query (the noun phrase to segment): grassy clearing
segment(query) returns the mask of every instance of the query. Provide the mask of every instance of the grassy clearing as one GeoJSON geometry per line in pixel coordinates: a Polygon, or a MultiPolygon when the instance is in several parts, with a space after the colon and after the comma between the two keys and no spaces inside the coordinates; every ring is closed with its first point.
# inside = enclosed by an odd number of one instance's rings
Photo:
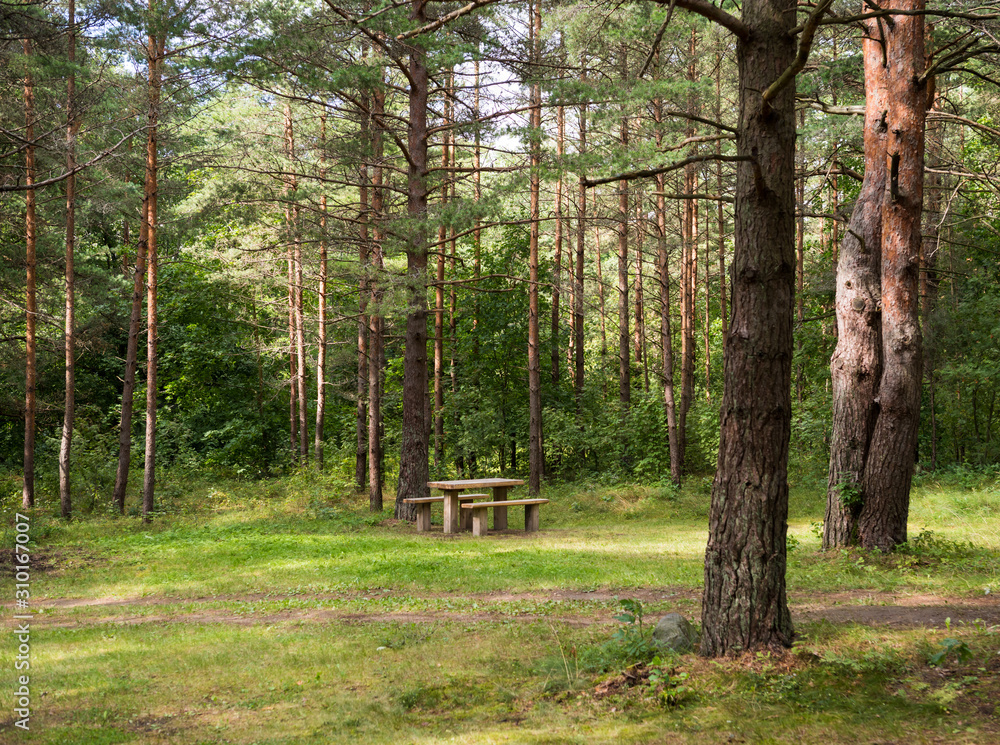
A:
{"type": "MultiPolygon", "coordinates": [[[[680,492],[664,487],[561,486],[548,489],[540,534],[472,537],[416,534],[386,514],[372,516],[337,481],[304,476],[267,483],[194,483],[172,489],[151,526],[129,517],[94,516],[66,525],[50,517],[45,504],[32,514],[33,600],[49,606],[32,628],[33,730],[26,736],[0,715],[0,742],[63,743],[626,743],[854,743],[859,742],[994,743],[1000,740],[1000,630],[995,621],[915,624],[893,628],[824,620],[816,611],[796,623],[800,639],[791,653],[712,662],[690,655],[653,661],[648,645],[614,641],[619,598],[640,597],[649,619],[673,609],[697,619],[709,483],[695,478],[680,492]]],[[[792,491],[788,582],[792,603],[857,608],[925,594],[942,603],[980,603],[1000,588],[1000,490],[994,482],[933,482],[925,478],[913,493],[912,545],[892,556],[818,551],[822,490],[806,485],[792,491]]],[[[13,700],[13,674],[0,676],[0,700],[13,700]]],[[[13,597],[8,573],[1,592],[13,597]]],[[[4,546],[14,537],[5,520],[4,546]]]]}

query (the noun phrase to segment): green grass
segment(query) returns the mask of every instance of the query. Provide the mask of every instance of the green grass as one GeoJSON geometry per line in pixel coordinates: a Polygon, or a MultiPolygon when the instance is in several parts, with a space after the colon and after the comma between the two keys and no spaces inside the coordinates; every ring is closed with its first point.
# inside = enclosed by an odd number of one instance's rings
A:
{"type": "MultiPolygon", "coordinates": [[[[153,523],[96,514],[67,524],[53,517],[54,502],[44,501],[32,514],[33,601],[50,606],[32,626],[32,731],[25,735],[0,716],[0,743],[444,743],[847,743],[880,741],[990,743],[1000,741],[1000,720],[992,708],[1000,697],[1000,629],[981,622],[893,630],[854,623],[800,622],[794,653],[709,662],[692,655],[665,662],[671,675],[688,675],[678,706],[666,705],[651,684],[617,685],[617,677],[631,660],[612,640],[619,598],[642,597],[648,620],[673,609],[697,618],[710,482],[694,478],[680,492],[668,487],[563,485],[547,488],[541,532],[478,538],[417,533],[385,514],[373,516],[337,480],[304,475],[270,482],[175,482],[153,523]],[[943,649],[947,655],[938,667],[928,664],[943,649]]],[[[913,493],[910,546],[890,557],[851,551],[820,552],[816,525],[823,512],[822,487],[803,483],[791,495],[788,585],[792,601],[878,603],[891,593],[969,602],[1000,590],[1000,491],[994,481],[920,480],[913,493]]],[[[15,681],[12,669],[0,677],[0,700],[12,701],[15,681]]],[[[13,526],[4,521],[3,545],[12,545],[13,526]]],[[[9,633],[0,647],[7,660],[13,641],[9,633]]],[[[6,574],[0,594],[14,596],[6,574]]]]}

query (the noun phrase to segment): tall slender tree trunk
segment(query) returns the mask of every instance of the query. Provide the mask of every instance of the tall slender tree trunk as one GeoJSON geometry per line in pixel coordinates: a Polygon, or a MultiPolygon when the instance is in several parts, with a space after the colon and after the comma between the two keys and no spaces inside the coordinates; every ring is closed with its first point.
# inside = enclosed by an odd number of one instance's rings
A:
{"type": "Polygon", "coordinates": [[[791,376],[794,306],[794,159],[795,155],[794,82],[778,92],[769,103],[761,95],[790,67],[796,55],[794,0],[745,0],[741,17],[749,32],[738,41],[739,93],[738,155],[748,159],[737,165],[733,278],[733,313],[725,357],[725,390],[721,407],[718,469],[713,486],[703,595],[701,654],[719,657],[733,651],[791,646],[793,633],[785,586],[788,489],[787,466],[791,416],[791,376]]]}
{"type": "Polygon", "coordinates": [[[635,356],[637,362],[641,361],[643,369],[643,389],[645,393],[649,393],[650,385],[648,356],[645,349],[646,343],[644,280],[644,241],[645,233],[644,229],[645,217],[643,213],[644,205],[643,195],[640,189],[636,195],[634,207],[635,211],[636,231],[635,262],[636,266],[634,292],[635,308],[634,338],[635,356]]]}
{"type": "MultiPolygon", "coordinates": [[[[697,280],[698,207],[696,198],[689,197],[684,200],[681,227],[680,309],[681,313],[681,387],[678,417],[678,442],[680,462],[682,471],[687,468],[687,420],[694,394],[695,346],[695,288],[697,280]]],[[[698,99],[693,87],[697,84],[697,31],[692,29],[689,46],[687,110],[690,115],[698,115],[698,99]]],[[[697,170],[693,163],[684,168],[684,194],[693,195],[697,189],[697,170]]],[[[695,137],[697,131],[690,121],[686,131],[687,138],[695,137]]]]}
{"type": "MultiPolygon", "coordinates": [[[[428,459],[429,439],[426,402],[427,390],[427,303],[426,295],[427,245],[427,113],[429,78],[426,66],[426,51],[415,43],[409,50],[409,106],[407,196],[408,215],[414,225],[406,238],[408,301],[404,347],[403,401],[400,469],[395,506],[395,516],[402,519],[415,520],[415,510],[412,505],[404,503],[404,499],[426,496],[430,492],[427,485],[429,473],[428,459]]],[[[418,25],[426,22],[425,0],[412,0],[410,20],[418,25]]]]}
{"type": "MultiPolygon", "coordinates": [[[[796,366],[795,383],[796,399],[800,406],[803,400],[804,376],[804,362],[801,357],[802,353],[802,325],[804,321],[804,253],[805,229],[805,141],[799,141],[797,149],[798,173],[796,180],[796,318],[801,333],[796,335],[796,348],[799,360],[796,366]]],[[[804,128],[805,120],[805,113],[803,109],[799,115],[799,124],[804,128]]]]}
{"type": "MultiPolygon", "coordinates": [[[[326,392],[327,315],[328,254],[326,237],[328,213],[328,200],[325,183],[321,183],[323,191],[320,196],[319,276],[318,301],[318,326],[316,376],[317,385],[316,406],[316,417],[314,431],[314,458],[317,470],[322,472],[324,465],[324,435],[326,392]]],[[[325,181],[327,173],[326,133],[327,129],[327,113],[325,107],[320,113],[320,178],[325,181]]]]}
{"type": "MultiPolygon", "coordinates": [[[[531,130],[530,222],[529,271],[528,366],[529,408],[529,493],[534,496],[540,493],[544,464],[543,457],[539,322],[539,243],[540,222],[541,108],[541,88],[539,83],[533,83],[531,89],[531,130]]],[[[541,0],[533,0],[531,27],[532,61],[536,65],[540,62],[541,0]]],[[[514,446],[512,458],[517,454],[514,446]]]]}
{"type": "Polygon", "coordinates": [[[705,399],[711,401],[711,266],[711,253],[712,249],[710,228],[711,216],[706,206],[705,216],[704,271],[704,286],[705,290],[703,336],[703,340],[705,383],[705,399]]]}
{"type": "Polygon", "coordinates": [[[372,271],[369,284],[370,298],[368,309],[369,334],[368,363],[368,475],[370,511],[377,513],[383,510],[383,446],[382,383],[384,364],[383,320],[381,311],[382,293],[380,282],[383,270],[383,238],[382,216],[384,208],[384,193],[382,160],[383,150],[381,123],[384,112],[385,94],[381,87],[382,70],[380,70],[380,84],[373,93],[373,128],[371,132],[372,174],[371,204],[372,224],[372,244],[369,259],[372,271]]]}
{"type": "MultiPolygon", "coordinates": [[[[365,162],[361,168],[359,193],[360,211],[360,237],[358,249],[358,288],[359,310],[357,326],[357,360],[355,384],[356,407],[355,424],[355,488],[359,493],[364,491],[368,475],[368,422],[369,418],[367,398],[369,391],[369,323],[367,316],[367,308],[370,297],[368,283],[371,220],[369,177],[369,166],[365,162]]],[[[370,128],[375,126],[369,113],[364,115],[364,134],[370,139],[370,128]]]]}
{"type": "Polygon", "coordinates": [[[557,106],[557,131],[556,150],[558,173],[554,203],[554,239],[553,280],[551,318],[551,339],[550,344],[551,374],[552,382],[558,385],[560,378],[560,307],[562,280],[563,242],[563,174],[562,165],[564,153],[565,131],[565,111],[563,106],[557,106]]]}
{"type": "MultiPolygon", "coordinates": [[[[600,337],[601,343],[600,348],[602,379],[606,370],[607,346],[607,331],[605,285],[603,277],[603,268],[600,225],[595,227],[595,249],[599,314],[600,337]]],[[[596,206],[598,202],[596,193],[594,200],[596,206]]]]}
{"type": "MultiPolygon", "coordinates": [[[[858,531],[862,547],[887,551],[906,541],[910,486],[915,462],[923,374],[918,289],[927,93],[926,84],[919,81],[925,69],[923,15],[892,16],[893,24],[886,23],[887,99],[886,136],[887,183],[882,202],[882,249],[881,284],[883,367],[879,390],[879,409],[862,484],[864,502],[858,520],[858,531]]],[[[924,0],[904,0],[892,7],[918,14],[924,10],[924,0]]]]}
{"type": "MultiPolygon", "coordinates": [[[[724,185],[721,159],[715,163],[717,195],[721,198],[717,203],[717,228],[720,316],[723,341],[723,351],[725,351],[725,344],[728,337],[728,293],[727,289],[725,256],[726,246],[726,223],[722,198],[724,185]]],[[[715,113],[717,121],[722,121],[722,97],[721,93],[722,65],[722,54],[721,50],[716,53],[716,106],[715,113]]],[[[716,154],[722,156],[722,140],[716,142],[716,154]]]]}
{"type": "MultiPolygon", "coordinates": [[[[434,324],[433,360],[434,368],[434,464],[437,469],[443,463],[445,447],[444,442],[444,356],[445,294],[444,287],[445,273],[447,228],[443,222],[438,227],[438,245],[436,265],[434,324]]],[[[446,173],[450,164],[448,132],[444,131],[442,135],[441,150],[441,162],[442,172],[446,173]]],[[[444,126],[449,125],[451,101],[446,91],[444,95],[444,126]]],[[[443,179],[441,187],[441,206],[446,206],[448,199],[448,179],[443,179]]]]}
{"type": "MultiPolygon", "coordinates": [[[[480,65],[478,57],[474,62],[474,83],[473,108],[476,125],[474,133],[473,162],[473,196],[477,209],[474,225],[473,238],[473,279],[477,288],[481,273],[481,260],[482,238],[481,221],[477,210],[482,197],[481,180],[481,134],[479,125],[481,88],[480,65]]],[[[479,389],[479,366],[480,354],[479,331],[479,307],[478,294],[474,294],[472,302],[472,356],[471,360],[472,374],[471,385],[474,391],[479,389]]],[[[468,464],[470,477],[475,478],[478,470],[477,450],[473,449],[469,454],[468,464]]]]}
{"type": "Polygon", "coordinates": [[[69,67],[67,82],[66,168],[69,175],[66,181],[65,328],[64,350],[65,368],[64,417],[59,456],[59,487],[62,518],[70,518],[72,509],[70,469],[75,409],[75,309],[74,276],[76,189],[76,136],[79,126],[76,114],[75,91],[76,39],[75,0],[69,0],[67,11],[68,27],[67,40],[68,48],[67,59],[69,67]]]}
{"type": "MultiPolygon", "coordinates": [[[[151,34],[148,41],[148,92],[149,100],[145,190],[147,213],[147,280],[146,285],[147,321],[146,408],[145,447],[142,516],[147,523],[154,508],[155,484],[157,404],[158,323],[158,130],[162,81],[162,66],[165,48],[165,37],[151,34]]],[[[150,0],[149,9],[152,16],[156,8],[156,0],[150,0]]]]}
{"type": "MultiPolygon", "coordinates": [[[[35,501],[34,486],[35,468],[34,464],[36,420],[37,351],[36,327],[37,323],[36,253],[37,233],[36,196],[34,186],[36,179],[36,148],[34,143],[35,95],[32,73],[29,69],[25,76],[24,85],[25,139],[26,174],[25,181],[28,188],[25,193],[26,290],[25,295],[26,319],[26,342],[25,433],[24,437],[22,505],[26,508],[33,507],[35,501]]],[[[23,53],[30,66],[33,52],[31,41],[26,39],[22,43],[23,53]]]]}
{"type": "MultiPolygon", "coordinates": [[[[628,413],[631,398],[630,329],[628,261],[629,193],[627,180],[620,180],[618,191],[619,205],[618,214],[618,314],[619,398],[623,411],[628,413]]],[[[628,118],[623,116],[620,129],[620,141],[623,149],[627,150],[629,142],[628,118]]]]}
{"type": "MultiPolygon", "coordinates": [[[[585,369],[584,343],[584,266],[586,238],[587,208],[587,199],[585,181],[585,175],[581,172],[578,188],[577,225],[574,288],[574,384],[578,413],[582,413],[585,369]]],[[[578,120],[579,140],[579,156],[584,157],[587,151],[587,104],[580,105],[578,120]]],[[[585,58],[581,63],[581,69],[586,70],[585,58]]],[[[580,76],[585,80],[587,75],[583,71],[580,76]]]]}
{"type": "Polygon", "coordinates": [[[119,452],[115,483],[113,491],[113,501],[119,514],[124,514],[126,493],[131,459],[131,436],[135,383],[138,364],[138,341],[142,316],[142,302],[144,294],[148,240],[148,211],[145,196],[142,203],[140,231],[136,249],[136,258],[124,373],[119,434],[119,452]]]}
{"type": "MultiPolygon", "coordinates": [[[[299,438],[298,397],[298,377],[300,373],[296,351],[296,315],[294,234],[295,230],[293,213],[291,205],[297,185],[295,175],[286,177],[283,191],[285,202],[285,209],[287,280],[287,313],[289,376],[289,406],[290,428],[289,433],[290,457],[298,463],[297,451],[299,438]]],[[[292,116],[290,104],[286,103],[284,109],[284,147],[287,166],[290,171],[294,147],[294,137],[292,116]]]]}
{"type": "MultiPolygon", "coordinates": [[[[666,177],[661,172],[656,177],[657,269],[659,282],[661,355],[665,413],[667,422],[671,480],[676,484],[681,484],[682,468],[674,385],[674,365],[670,302],[670,277],[667,238],[666,177]]],[[[658,149],[662,149],[664,136],[663,130],[664,116],[662,99],[655,99],[654,104],[655,137],[658,149]]],[[[658,73],[660,60],[657,52],[656,62],[658,73]]]]}
{"type": "MultiPolygon", "coordinates": [[[[929,182],[927,186],[928,193],[925,223],[921,245],[919,292],[921,303],[920,317],[924,349],[924,377],[928,389],[931,436],[930,441],[930,470],[937,470],[936,360],[936,342],[931,321],[938,295],[939,281],[937,270],[937,253],[940,241],[939,224],[941,217],[942,193],[947,187],[946,177],[938,174],[928,173],[929,182]]],[[[940,167],[943,144],[943,132],[940,123],[929,128],[926,136],[927,160],[930,167],[940,167]]],[[[932,77],[928,86],[928,111],[940,110],[942,97],[936,86],[936,82],[932,77]]],[[[927,23],[928,42],[933,37],[932,24],[927,23]]]]}
{"type": "Polygon", "coordinates": [[[294,294],[295,324],[295,345],[298,373],[297,377],[298,425],[299,442],[298,455],[300,464],[305,465],[308,459],[309,451],[308,428],[307,362],[305,340],[304,287],[304,267],[301,228],[301,212],[297,199],[292,204],[294,261],[295,269],[294,294]]]}

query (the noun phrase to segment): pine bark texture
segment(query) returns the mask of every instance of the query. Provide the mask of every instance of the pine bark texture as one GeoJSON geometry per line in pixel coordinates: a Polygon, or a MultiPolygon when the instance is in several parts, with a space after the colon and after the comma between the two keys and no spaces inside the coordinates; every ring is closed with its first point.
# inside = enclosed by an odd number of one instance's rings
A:
{"type": "Polygon", "coordinates": [[[725,391],[722,403],[718,468],[713,487],[703,595],[701,654],[719,656],[742,650],[791,646],[793,631],[785,587],[788,486],[787,465],[791,415],[791,376],[794,306],[794,84],[786,87],[766,106],[761,95],[793,62],[797,49],[790,31],[795,21],[795,0],[746,0],[741,15],[749,33],[738,41],[739,91],[738,154],[747,158],[737,169],[733,271],[733,308],[725,361],[725,391]]]}
{"type": "MultiPolygon", "coordinates": [[[[402,423],[400,468],[394,512],[398,519],[414,520],[416,515],[413,505],[403,503],[404,499],[428,496],[429,467],[428,462],[429,438],[426,401],[427,393],[427,312],[426,283],[427,260],[426,229],[428,192],[427,183],[427,113],[429,78],[426,66],[426,52],[416,42],[409,49],[409,107],[407,193],[407,212],[412,225],[406,244],[408,305],[404,341],[402,423]]],[[[410,19],[417,24],[425,23],[427,19],[423,0],[412,0],[410,19]]]]}
{"type": "MultiPolygon", "coordinates": [[[[928,95],[926,84],[920,81],[924,68],[924,23],[921,15],[901,15],[869,23],[865,44],[866,94],[866,181],[839,253],[837,305],[838,329],[841,334],[832,362],[834,389],[834,418],[824,546],[858,545],[887,552],[905,541],[910,488],[915,459],[923,369],[919,317],[919,258],[921,251],[921,214],[923,203],[924,127],[928,95]]],[[[918,13],[924,9],[923,0],[909,0],[891,7],[918,13]]]]}
{"type": "Polygon", "coordinates": [[[886,181],[887,96],[877,22],[870,20],[863,48],[865,75],[866,109],[864,124],[865,172],[864,180],[840,249],[837,268],[836,307],[838,341],[831,362],[832,401],[833,411],[830,460],[823,544],[827,548],[857,543],[857,520],[860,509],[860,491],[872,435],[878,414],[877,395],[882,372],[881,303],[881,283],[882,204],[886,181]]]}
{"type": "MultiPolygon", "coordinates": [[[[918,82],[924,70],[924,26],[923,15],[893,16],[893,24],[885,24],[888,87],[887,185],[882,204],[882,330],[883,370],[879,390],[879,417],[874,429],[862,487],[864,502],[858,521],[858,532],[862,547],[887,551],[906,541],[910,486],[915,462],[922,376],[918,286],[925,143],[926,85],[918,82]]],[[[924,10],[924,0],[904,0],[892,7],[915,12],[924,10]]]]}

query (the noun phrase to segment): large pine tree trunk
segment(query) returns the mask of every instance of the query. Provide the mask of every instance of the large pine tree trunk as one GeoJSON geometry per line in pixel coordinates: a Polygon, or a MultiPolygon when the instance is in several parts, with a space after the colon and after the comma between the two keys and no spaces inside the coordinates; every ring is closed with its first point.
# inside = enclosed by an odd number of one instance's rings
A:
{"type": "Polygon", "coordinates": [[[887,124],[884,118],[888,106],[878,23],[869,20],[863,47],[865,75],[866,111],[864,125],[865,177],[838,256],[836,304],[838,340],[831,362],[833,412],[830,459],[823,545],[827,548],[857,544],[857,519],[861,505],[861,487],[872,434],[878,414],[878,392],[882,371],[882,344],[880,318],[881,293],[880,278],[883,195],[886,183],[886,142],[887,124]]]}
{"type": "MultiPolygon", "coordinates": [[[[36,212],[36,193],[33,187],[36,180],[36,149],[34,144],[35,96],[33,79],[30,71],[25,76],[24,89],[25,137],[27,144],[25,149],[26,165],[25,178],[27,187],[25,228],[26,248],[26,287],[25,296],[26,318],[26,344],[25,433],[24,437],[22,505],[26,508],[34,507],[34,468],[36,418],[37,350],[36,328],[37,322],[36,268],[37,217],[36,212]]],[[[33,52],[30,40],[24,40],[22,45],[24,54],[29,62],[33,52]]]]}
{"type": "MultiPolygon", "coordinates": [[[[428,462],[429,437],[426,405],[427,387],[427,301],[426,297],[427,243],[426,225],[427,215],[427,112],[429,79],[426,64],[426,51],[415,45],[409,49],[409,107],[407,193],[408,214],[414,226],[407,235],[407,285],[408,305],[404,340],[402,422],[400,468],[394,513],[397,518],[411,520],[416,519],[413,505],[404,503],[403,499],[423,497],[428,494],[429,467],[428,462]]],[[[424,0],[412,0],[410,20],[417,24],[426,22],[424,0]]]]}
{"type": "Polygon", "coordinates": [[[795,60],[796,42],[790,31],[795,22],[795,0],[746,0],[741,15],[750,32],[738,41],[739,97],[738,154],[748,159],[738,165],[736,185],[735,251],[733,261],[733,312],[725,358],[725,391],[721,408],[718,468],[713,487],[703,595],[701,654],[715,657],[739,650],[792,645],[793,629],[785,591],[787,508],[788,498],[787,465],[791,415],[791,369],[793,345],[794,281],[794,84],[785,87],[767,104],[761,95],[795,60]]]}
{"type": "MultiPolygon", "coordinates": [[[[922,15],[892,16],[893,23],[886,23],[887,113],[886,157],[888,173],[882,205],[882,313],[883,369],[879,390],[879,417],[874,429],[862,486],[864,502],[857,524],[862,547],[889,550],[906,541],[910,488],[915,459],[920,408],[922,371],[918,289],[924,166],[924,129],[927,97],[926,84],[918,82],[924,70],[924,23],[922,15]]],[[[924,8],[924,0],[901,0],[894,8],[920,13],[924,8]]]]}

